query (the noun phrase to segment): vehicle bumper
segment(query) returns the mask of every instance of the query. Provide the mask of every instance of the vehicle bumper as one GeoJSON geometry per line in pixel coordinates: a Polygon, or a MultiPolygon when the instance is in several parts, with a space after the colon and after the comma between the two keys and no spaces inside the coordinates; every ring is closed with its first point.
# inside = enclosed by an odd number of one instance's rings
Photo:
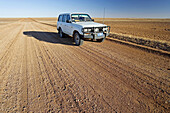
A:
{"type": "Polygon", "coordinates": [[[98,36],[98,33],[84,33],[82,36],[82,38],[97,39],[99,39],[104,38],[110,34],[107,33],[103,33],[103,35],[102,36],[98,36]]]}
{"type": "Polygon", "coordinates": [[[106,29],[108,30],[97,32],[83,32],[84,29],[89,29],[89,28],[93,30],[94,31],[94,29],[98,28],[102,28],[103,27],[96,27],[90,28],[92,27],[87,27],[82,29],[83,35],[82,33],[82,38],[86,38],[95,39],[99,39],[104,38],[110,34],[110,26],[107,26],[103,28],[108,28],[106,29]],[[101,33],[102,33],[104,34],[102,35],[97,35],[101,33]]]}

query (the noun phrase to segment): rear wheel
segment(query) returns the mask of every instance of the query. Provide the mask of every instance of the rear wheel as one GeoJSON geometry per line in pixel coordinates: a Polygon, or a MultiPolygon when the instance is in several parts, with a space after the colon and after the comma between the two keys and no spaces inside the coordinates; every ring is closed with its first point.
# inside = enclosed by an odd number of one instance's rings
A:
{"type": "Polygon", "coordinates": [[[83,44],[83,38],[82,40],[78,32],[75,32],[74,36],[74,40],[76,45],[79,46],[83,44]]]}
{"type": "Polygon", "coordinates": [[[64,36],[64,34],[61,28],[59,30],[59,34],[60,38],[63,38],[64,36]]]}

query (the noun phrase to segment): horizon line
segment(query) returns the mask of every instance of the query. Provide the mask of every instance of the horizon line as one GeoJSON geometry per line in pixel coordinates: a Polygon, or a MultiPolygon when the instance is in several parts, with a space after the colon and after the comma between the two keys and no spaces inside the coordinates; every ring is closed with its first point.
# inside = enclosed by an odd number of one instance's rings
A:
{"type": "MultiPolygon", "coordinates": [[[[104,17],[107,18],[112,18],[119,19],[117,18],[123,19],[127,19],[125,18],[132,19],[170,19],[170,17],[141,17],[143,18],[139,17],[104,17]]],[[[39,17],[0,17],[1,18],[59,18],[57,17],[44,17],[46,16],[42,17],[41,16],[39,17]]],[[[102,17],[91,17],[94,18],[104,18],[102,17]]]]}

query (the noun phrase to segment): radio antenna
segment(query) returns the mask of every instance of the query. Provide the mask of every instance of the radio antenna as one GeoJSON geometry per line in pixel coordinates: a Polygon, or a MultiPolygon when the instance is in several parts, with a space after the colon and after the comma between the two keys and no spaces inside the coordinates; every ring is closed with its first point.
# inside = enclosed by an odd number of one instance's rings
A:
{"type": "Polygon", "coordinates": [[[105,9],[104,7],[103,19],[103,25],[104,23],[105,13],[105,9]]]}

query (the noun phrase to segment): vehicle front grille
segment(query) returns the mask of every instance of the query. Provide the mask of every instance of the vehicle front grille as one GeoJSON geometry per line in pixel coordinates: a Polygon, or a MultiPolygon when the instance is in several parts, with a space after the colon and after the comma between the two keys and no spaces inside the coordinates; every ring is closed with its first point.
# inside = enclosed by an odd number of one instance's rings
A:
{"type": "Polygon", "coordinates": [[[92,33],[94,32],[97,33],[101,32],[99,33],[103,32],[103,28],[105,27],[87,27],[83,29],[91,29],[91,31],[86,31],[92,33]],[[98,30],[97,31],[97,29],[98,29],[98,30]]]}
{"type": "Polygon", "coordinates": [[[99,29],[99,32],[103,32],[103,28],[101,26],[99,29]]]}
{"type": "Polygon", "coordinates": [[[94,27],[92,30],[92,32],[95,32],[95,29],[99,29],[98,32],[103,32],[103,27],[94,27]]]}

